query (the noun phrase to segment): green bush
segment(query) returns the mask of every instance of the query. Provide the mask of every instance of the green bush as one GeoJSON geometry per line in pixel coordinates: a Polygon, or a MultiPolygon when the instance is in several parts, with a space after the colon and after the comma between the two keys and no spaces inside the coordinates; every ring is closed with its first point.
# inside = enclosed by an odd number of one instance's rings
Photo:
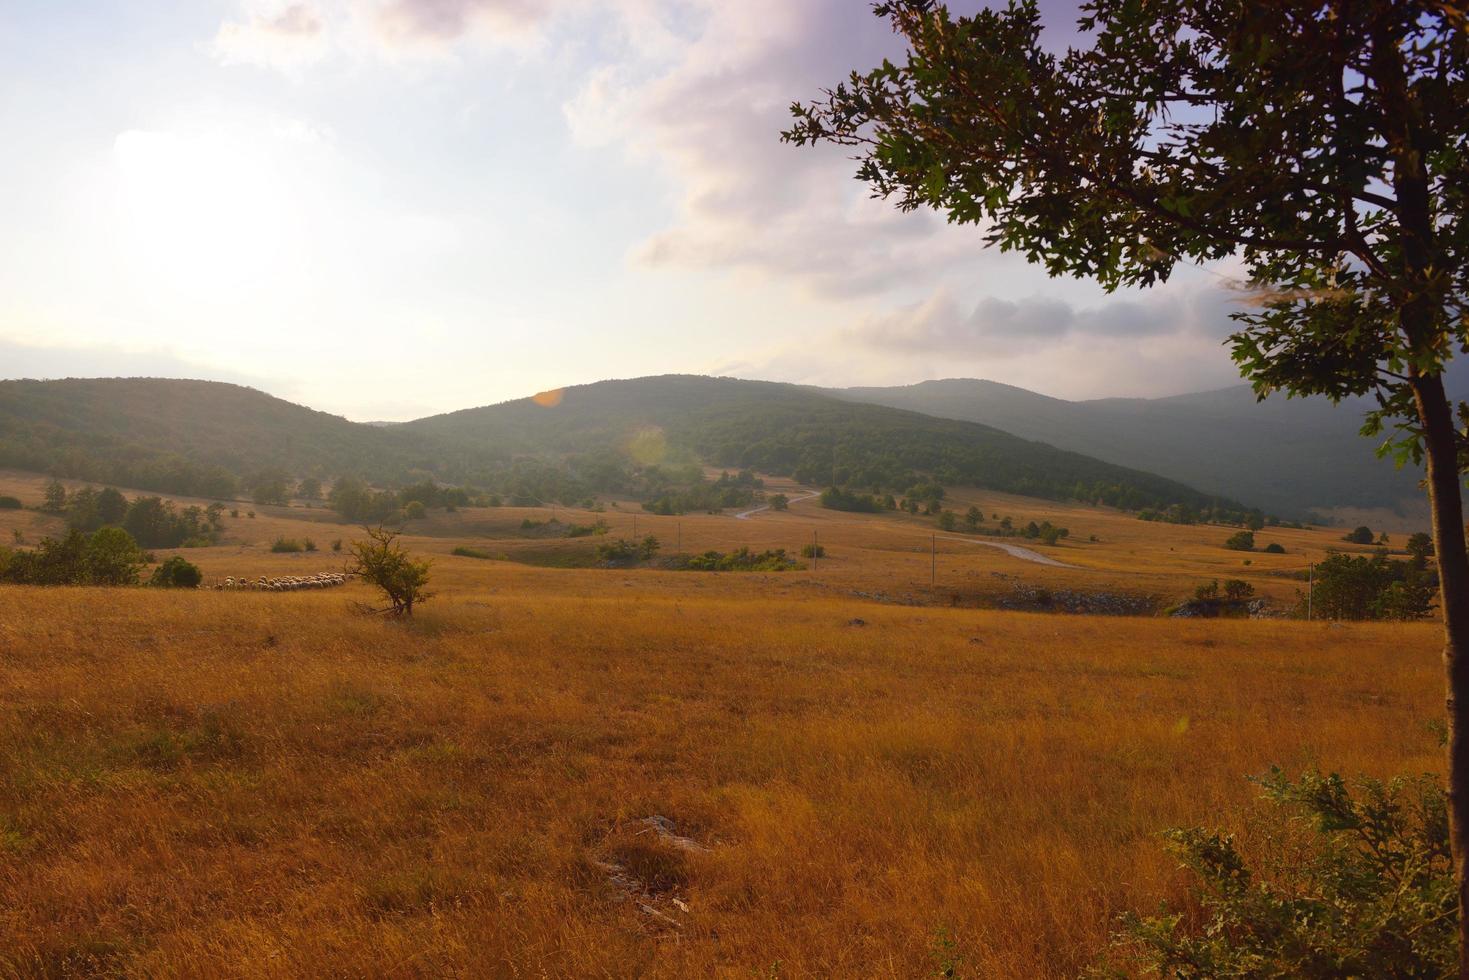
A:
{"type": "Polygon", "coordinates": [[[149,586],[167,588],[197,588],[201,583],[203,578],[201,570],[195,565],[180,556],[172,556],[155,569],[148,582],[149,586]]]}
{"type": "Polygon", "coordinates": [[[610,542],[599,543],[596,547],[596,556],[598,561],[612,565],[625,565],[652,559],[661,548],[657,538],[649,535],[640,542],[631,542],[620,538],[610,542]]]}
{"type": "Polygon", "coordinates": [[[460,546],[453,549],[451,554],[457,556],[485,560],[492,560],[495,556],[485,550],[464,546],[460,546]]]}
{"type": "Polygon", "coordinates": [[[682,562],[680,567],[687,570],[708,571],[766,571],[781,572],[798,567],[796,562],[789,558],[784,549],[778,549],[757,553],[753,552],[747,547],[743,547],[729,554],[712,551],[690,557],[682,562]]]}
{"type": "Polygon", "coordinates": [[[818,544],[808,544],[803,546],[800,552],[801,556],[805,558],[821,558],[826,557],[826,549],[822,546],[818,544]]]}
{"type": "Polygon", "coordinates": [[[1286,550],[1282,545],[1277,542],[1272,542],[1263,549],[1265,553],[1274,554],[1285,554],[1286,550]]]}
{"type": "Polygon", "coordinates": [[[1254,532],[1247,530],[1242,530],[1229,537],[1224,543],[1225,548],[1238,551],[1253,551],[1255,547],[1254,532]]]}
{"type": "Polygon", "coordinates": [[[426,509],[422,501],[416,500],[410,500],[404,505],[403,512],[406,519],[414,520],[423,519],[426,515],[426,509]]]}
{"type": "Polygon", "coordinates": [[[1168,909],[1155,916],[1127,915],[1105,962],[1091,973],[1097,977],[1163,976],[1177,978],[1250,977],[1449,977],[1457,975],[1457,900],[1453,878],[1445,792],[1434,777],[1398,778],[1386,784],[1364,778],[1355,798],[1340,776],[1308,772],[1293,783],[1277,769],[1261,781],[1266,799],[1278,806],[1265,816],[1269,829],[1250,838],[1259,846],[1250,863],[1232,835],[1196,828],[1168,832],[1169,846],[1197,881],[1196,909],[1168,909]]]}
{"type": "Polygon", "coordinates": [[[7,510],[15,510],[23,508],[22,502],[17,498],[13,496],[0,496],[0,509],[7,510]]]}
{"type": "Polygon", "coordinates": [[[300,553],[307,550],[304,543],[301,541],[284,537],[278,537],[272,545],[270,550],[274,553],[300,553]]]}

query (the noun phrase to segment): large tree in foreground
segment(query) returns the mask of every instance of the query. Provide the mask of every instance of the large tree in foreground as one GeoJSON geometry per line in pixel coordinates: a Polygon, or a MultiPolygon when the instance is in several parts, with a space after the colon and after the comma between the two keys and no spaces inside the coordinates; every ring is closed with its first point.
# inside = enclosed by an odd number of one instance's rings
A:
{"type": "MultiPolygon", "coordinates": [[[[1236,257],[1245,263],[1258,300],[1230,339],[1235,360],[1258,394],[1375,396],[1363,434],[1386,434],[1384,450],[1426,464],[1445,629],[1451,834],[1461,909],[1469,907],[1469,573],[1460,485],[1469,457],[1469,408],[1451,403],[1442,376],[1454,353],[1469,350],[1469,78],[1469,24],[1458,0],[1095,0],[1082,8],[1081,46],[1058,54],[1043,47],[1041,20],[1033,1],[959,18],[929,0],[876,3],[910,48],[906,61],[855,74],[814,104],[793,106],[796,121],[784,138],[798,144],[828,142],[857,148],[861,178],[906,210],[935,207],[956,222],[980,225],[984,242],[1024,254],[1054,274],[1093,278],[1109,289],[1165,282],[1176,265],[1236,257]]],[[[1462,941],[1461,962],[1469,976],[1469,941],[1462,941]]]]}

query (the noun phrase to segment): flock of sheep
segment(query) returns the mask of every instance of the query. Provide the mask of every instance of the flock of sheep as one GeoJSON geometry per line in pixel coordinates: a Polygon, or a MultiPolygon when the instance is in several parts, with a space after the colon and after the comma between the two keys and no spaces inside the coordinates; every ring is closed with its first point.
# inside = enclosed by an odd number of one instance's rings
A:
{"type": "Polygon", "coordinates": [[[328,588],[345,585],[350,575],[336,572],[322,572],[308,576],[288,576],[270,577],[262,576],[253,581],[247,578],[228,577],[214,586],[214,590],[247,591],[291,591],[328,588]]]}

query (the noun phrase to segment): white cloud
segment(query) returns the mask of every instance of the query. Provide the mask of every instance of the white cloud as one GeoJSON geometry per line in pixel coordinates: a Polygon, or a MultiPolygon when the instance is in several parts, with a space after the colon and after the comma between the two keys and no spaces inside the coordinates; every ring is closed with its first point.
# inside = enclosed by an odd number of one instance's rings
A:
{"type": "Polygon", "coordinates": [[[240,20],[229,21],[221,26],[214,40],[214,51],[217,58],[224,64],[251,64],[291,72],[321,60],[329,48],[323,16],[312,3],[297,0],[284,4],[277,2],[248,4],[240,20]]]}

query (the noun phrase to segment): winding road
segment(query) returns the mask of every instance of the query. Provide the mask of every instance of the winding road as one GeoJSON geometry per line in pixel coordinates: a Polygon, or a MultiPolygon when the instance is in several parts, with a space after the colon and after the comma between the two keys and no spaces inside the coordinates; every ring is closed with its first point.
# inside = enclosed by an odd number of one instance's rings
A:
{"type": "MultiPolygon", "coordinates": [[[[1057,560],[1027,548],[1012,544],[941,533],[937,537],[1000,550],[1017,559],[1051,567],[1075,569],[1081,567],[1057,560]]],[[[769,503],[733,515],[736,520],[748,520],[754,515],[771,510],[769,503]]],[[[820,496],[820,492],[812,490],[798,496],[790,497],[788,503],[793,504],[820,496]]]]}

